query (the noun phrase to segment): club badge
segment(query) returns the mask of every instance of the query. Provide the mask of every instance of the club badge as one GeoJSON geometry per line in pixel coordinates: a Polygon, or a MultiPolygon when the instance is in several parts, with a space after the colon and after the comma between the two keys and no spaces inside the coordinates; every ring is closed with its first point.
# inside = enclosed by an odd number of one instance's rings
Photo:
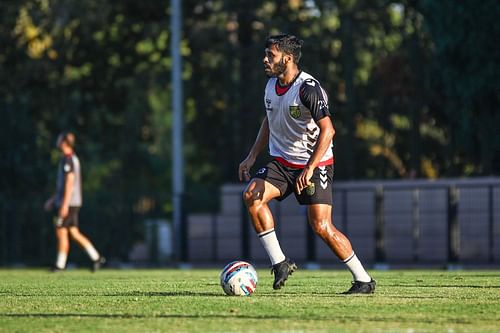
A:
{"type": "Polygon", "coordinates": [[[289,106],[289,112],[291,117],[295,119],[298,119],[301,115],[300,107],[297,105],[295,106],[289,106]]]}
{"type": "Polygon", "coordinates": [[[311,184],[310,183],[306,189],[306,194],[310,196],[314,195],[315,191],[315,185],[316,184],[312,183],[311,184]]]}

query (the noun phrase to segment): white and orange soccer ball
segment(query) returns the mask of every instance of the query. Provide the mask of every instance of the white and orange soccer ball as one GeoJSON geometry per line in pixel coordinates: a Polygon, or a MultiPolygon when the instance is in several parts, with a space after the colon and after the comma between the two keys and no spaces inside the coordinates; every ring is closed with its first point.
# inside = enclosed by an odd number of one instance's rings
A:
{"type": "Polygon", "coordinates": [[[226,294],[232,296],[249,296],[256,290],[258,279],[257,273],[254,267],[250,263],[243,261],[233,261],[225,266],[220,275],[220,284],[226,294]]]}

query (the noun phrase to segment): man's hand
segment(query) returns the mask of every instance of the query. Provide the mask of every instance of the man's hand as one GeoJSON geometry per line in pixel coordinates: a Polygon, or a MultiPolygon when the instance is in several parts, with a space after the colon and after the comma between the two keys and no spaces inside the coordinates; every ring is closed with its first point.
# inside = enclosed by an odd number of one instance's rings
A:
{"type": "Polygon", "coordinates": [[[301,195],[302,190],[306,188],[310,185],[310,180],[313,176],[314,168],[307,166],[302,170],[302,171],[300,175],[297,177],[296,182],[296,192],[301,195]]]}
{"type": "Polygon", "coordinates": [[[255,162],[255,158],[251,157],[251,155],[249,155],[245,160],[240,163],[238,171],[240,181],[244,181],[248,182],[250,179],[250,170],[253,165],[255,162]]]}
{"type": "Polygon", "coordinates": [[[59,212],[58,216],[63,219],[65,219],[68,215],[69,211],[69,207],[66,205],[62,205],[59,210],[59,212]]]}

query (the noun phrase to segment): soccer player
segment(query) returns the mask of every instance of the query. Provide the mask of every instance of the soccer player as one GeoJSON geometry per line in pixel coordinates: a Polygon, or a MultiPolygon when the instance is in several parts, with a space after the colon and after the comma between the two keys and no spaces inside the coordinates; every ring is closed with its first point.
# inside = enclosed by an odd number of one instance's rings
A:
{"type": "Polygon", "coordinates": [[[332,223],[332,190],[334,157],[333,152],[333,139],[335,132],[329,111],[327,95],[317,80],[309,74],[299,69],[298,64],[301,57],[301,47],[303,42],[293,35],[283,34],[268,37],[265,45],[264,70],[269,78],[265,90],[264,103],[266,114],[254,143],[248,155],[239,165],[239,180],[249,182],[243,194],[243,198],[258,236],[271,261],[274,278],[273,289],[280,289],[288,278],[297,268],[296,264],[284,255],[274,229],[274,220],[268,204],[272,199],[283,200],[293,192],[300,205],[306,205],[309,223],[315,232],[345,264],[353,275],[353,284],[346,294],[368,294],[374,292],[376,283],[366,271],[354,252],[350,242],[332,223]],[[263,167],[258,169],[252,179],[249,172],[259,153],[268,145],[273,160],[263,167]]]}
{"type": "Polygon", "coordinates": [[[70,132],[63,132],[58,136],[57,145],[62,154],[57,173],[56,193],[47,200],[44,207],[47,211],[56,210],[56,215],[54,220],[58,252],[56,262],[52,270],[55,272],[65,270],[70,244],[69,237],[78,243],[86,252],[92,261],[92,272],[98,270],[105,262],[105,258],[99,254],[89,239],[80,232],[78,224],[78,220],[79,210],[82,204],[81,177],[80,162],[74,150],[75,140],[75,135],[70,132]]]}

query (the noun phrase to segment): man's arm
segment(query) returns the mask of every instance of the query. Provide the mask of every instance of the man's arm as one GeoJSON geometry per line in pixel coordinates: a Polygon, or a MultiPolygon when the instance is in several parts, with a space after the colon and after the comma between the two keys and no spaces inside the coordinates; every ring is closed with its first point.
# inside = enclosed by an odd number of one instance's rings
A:
{"type": "Polygon", "coordinates": [[[269,139],[269,126],[267,116],[266,116],[263,121],[260,128],[256,139],[248,155],[245,160],[240,163],[239,168],[239,180],[241,181],[245,180],[246,181],[250,180],[249,170],[253,165],[257,157],[262,150],[267,146],[269,139]]]}
{"type": "Polygon", "coordinates": [[[59,217],[64,218],[66,218],[68,214],[69,208],[69,204],[73,190],[75,176],[74,172],[70,172],[65,174],[65,185],[64,194],[59,212],[59,217]]]}

